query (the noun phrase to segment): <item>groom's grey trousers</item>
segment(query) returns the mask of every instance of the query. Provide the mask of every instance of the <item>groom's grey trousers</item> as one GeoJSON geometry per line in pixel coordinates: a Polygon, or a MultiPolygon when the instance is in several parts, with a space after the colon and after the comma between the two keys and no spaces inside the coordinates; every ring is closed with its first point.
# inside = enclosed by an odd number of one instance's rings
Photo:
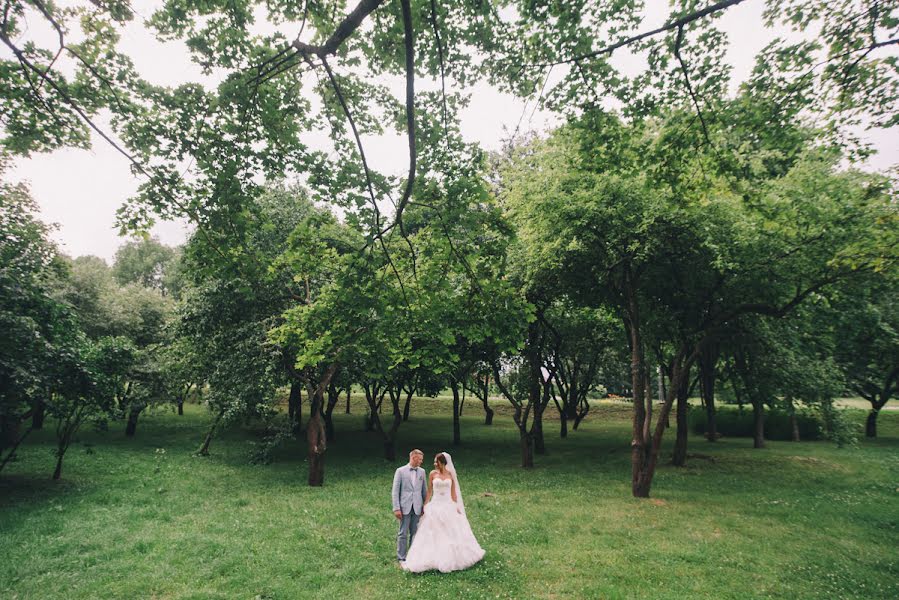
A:
{"type": "Polygon", "coordinates": [[[408,514],[403,514],[397,536],[397,560],[402,561],[406,560],[407,549],[416,533],[420,516],[411,510],[408,514]]]}

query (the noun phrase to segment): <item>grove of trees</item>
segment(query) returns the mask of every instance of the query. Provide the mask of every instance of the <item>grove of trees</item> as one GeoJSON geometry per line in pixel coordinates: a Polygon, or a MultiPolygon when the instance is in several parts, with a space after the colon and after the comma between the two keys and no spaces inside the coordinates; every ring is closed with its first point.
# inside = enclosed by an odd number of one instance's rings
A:
{"type": "Polygon", "coordinates": [[[112,267],[96,257],[67,258],[56,249],[25,184],[0,183],[0,449],[4,466],[47,415],[57,426],[59,479],[66,450],[81,425],[122,419],[128,436],[139,435],[139,416],[159,403],[181,407],[190,395],[201,395],[214,418],[197,452],[208,454],[217,429],[251,418],[271,424],[271,444],[295,435],[306,437],[309,485],[323,485],[328,443],[345,443],[332,418],[343,394],[364,393],[371,435],[381,436],[386,460],[396,460],[398,435],[418,396],[452,393],[453,443],[463,445],[462,398],[474,393],[492,424],[491,396],[509,404],[519,434],[521,467],[531,468],[545,449],[544,411],[558,412],[561,437],[573,435],[590,410],[590,398],[611,391],[632,404],[632,493],[647,498],[668,427],[675,428],[674,465],[687,461],[688,397],[701,395],[709,444],[717,440],[716,403],[725,397],[752,408],[754,447],[764,447],[766,412],[784,412],[798,440],[798,412],[820,412],[826,434],[841,444],[853,437],[832,402],[841,395],[860,395],[872,404],[865,434],[875,437],[877,414],[899,388],[899,216],[895,177],[861,168],[873,150],[858,138],[859,128],[890,128],[897,121],[899,8],[891,2],[769,1],[764,19],[784,32],[763,49],[745,81],[733,81],[718,17],[743,0],[675,1],[662,26],[651,28],[637,0],[551,2],[362,0],[358,4],[240,0],[160,3],[143,23],[159,40],[179,40],[214,85],[197,81],[166,88],[146,80],[119,44],[123,29],[139,18],[127,1],[54,3],[47,0],[11,0],[2,7],[0,107],[4,170],[12,157],[95,143],[112,143],[143,182],[119,213],[119,225],[136,236],[121,248],[112,267]],[[478,82],[525,99],[558,116],[558,125],[542,134],[512,135],[500,151],[489,153],[464,139],[459,122],[478,82]],[[375,171],[365,151],[368,137],[401,133],[409,143],[403,176],[375,171]],[[189,218],[195,230],[183,248],[168,248],[144,233],[156,219],[189,218]],[[646,68],[627,73],[612,59],[623,51],[641,56],[646,68]],[[55,31],[51,42],[30,35],[35,21],[55,31]],[[307,142],[312,133],[328,136],[325,149],[307,142]],[[289,401],[286,418],[277,408],[284,394],[289,401]]]}

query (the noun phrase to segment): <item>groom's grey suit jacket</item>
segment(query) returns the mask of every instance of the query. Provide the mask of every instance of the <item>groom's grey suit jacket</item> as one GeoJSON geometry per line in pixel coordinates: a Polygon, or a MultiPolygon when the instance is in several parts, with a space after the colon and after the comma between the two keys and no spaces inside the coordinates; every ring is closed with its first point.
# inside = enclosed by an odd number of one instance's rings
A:
{"type": "Polygon", "coordinates": [[[392,491],[392,505],[394,511],[401,510],[402,514],[414,513],[421,514],[427,492],[424,469],[419,468],[413,469],[408,464],[396,469],[394,477],[392,491]]]}

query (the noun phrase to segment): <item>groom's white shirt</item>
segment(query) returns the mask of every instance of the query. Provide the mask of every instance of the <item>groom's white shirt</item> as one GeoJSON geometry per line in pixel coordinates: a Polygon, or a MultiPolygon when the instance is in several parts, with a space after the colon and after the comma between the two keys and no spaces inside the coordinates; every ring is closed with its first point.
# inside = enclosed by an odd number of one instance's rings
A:
{"type": "Polygon", "coordinates": [[[408,464],[398,468],[395,472],[392,490],[392,505],[394,511],[401,510],[402,514],[414,513],[421,514],[427,489],[424,480],[424,470],[420,468],[413,468],[408,464]]]}

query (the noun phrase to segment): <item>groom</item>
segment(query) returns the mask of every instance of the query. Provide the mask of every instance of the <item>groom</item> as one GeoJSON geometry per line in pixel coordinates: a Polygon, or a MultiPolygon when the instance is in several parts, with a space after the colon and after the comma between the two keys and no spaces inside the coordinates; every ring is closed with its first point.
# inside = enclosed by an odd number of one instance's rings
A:
{"type": "Polygon", "coordinates": [[[394,515],[400,522],[397,537],[397,559],[401,562],[405,561],[408,547],[411,543],[417,530],[419,519],[424,511],[424,502],[427,490],[424,470],[420,468],[424,456],[421,450],[415,449],[410,452],[408,464],[396,469],[393,482],[392,493],[392,503],[394,515]]]}

